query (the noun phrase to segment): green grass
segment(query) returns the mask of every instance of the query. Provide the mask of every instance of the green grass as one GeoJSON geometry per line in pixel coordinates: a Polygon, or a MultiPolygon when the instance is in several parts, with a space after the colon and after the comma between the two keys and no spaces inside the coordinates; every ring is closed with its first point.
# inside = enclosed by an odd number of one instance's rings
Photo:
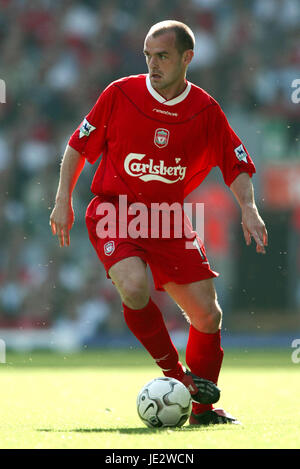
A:
{"type": "Polygon", "coordinates": [[[19,354],[7,353],[7,364],[0,364],[0,448],[22,449],[27,448],[58,448],[153,449],[246,448],[300,448],[299,427],[300,413],[299,408],[300,366],[292,363],[290,350],[256,351],[235,351],[227,351],[219,384],[223,392],[218,405],[228,411],[242,421],[243,426],[225,425],[202,428],[185,426],[179,429],[165,429],[159,430],[146,428],[137,415],[135,403],[137,392],[149,380],[161,374],[144,351],[98,351],[69,355],[45,353],[19,354]]]}

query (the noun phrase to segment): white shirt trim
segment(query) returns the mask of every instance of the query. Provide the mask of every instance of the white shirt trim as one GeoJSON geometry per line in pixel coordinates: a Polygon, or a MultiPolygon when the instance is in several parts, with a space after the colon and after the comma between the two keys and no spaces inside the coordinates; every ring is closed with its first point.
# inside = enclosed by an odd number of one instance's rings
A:
{"type": "Polygon", "coordinates": [[[152,87],[149,75],[149,73],[146,77],[146,85],[149,92],[157,101],[168,106],[172,106],[177,104],[183,101],[188,95],[191,89],[191,83],[187,81],[187,85],[184,91],[178,96],[170,100],[167,100],[162,96],[152,87]]]}

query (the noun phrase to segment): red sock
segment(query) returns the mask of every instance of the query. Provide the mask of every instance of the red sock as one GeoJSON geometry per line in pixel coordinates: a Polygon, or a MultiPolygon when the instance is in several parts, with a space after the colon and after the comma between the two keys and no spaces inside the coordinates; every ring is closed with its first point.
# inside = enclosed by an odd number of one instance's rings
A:
{"type": "MultiPolygon", "coordinates": [[[[192,373],[193,373],[200,377],[211,381],[217,384],[218,379],[222,363],[224,353],[221,347],[221,333],[219,329],[216,333],[204,333],[197,330],[191,325],[189,335],[186,351],[186,362],[192,373]]],[[[212,405],[193,403],[193,413],[198,414],[202,413],[213,408],[212,405]]]]}
{"type": "Polygon", "coordinates": [[[183,377],[184,373],[181,363],[179,361],[178,353],[174,345],[171,340],[162,315],[159,309],[150,297],[148,304],[143,308],[139,310],[135,310],[128,308],[123,302],[124,317],[127,325],[132,332],[154,359],[159,367],[161,368],[165,376],[173,377],[180,380],[183,377]]]}

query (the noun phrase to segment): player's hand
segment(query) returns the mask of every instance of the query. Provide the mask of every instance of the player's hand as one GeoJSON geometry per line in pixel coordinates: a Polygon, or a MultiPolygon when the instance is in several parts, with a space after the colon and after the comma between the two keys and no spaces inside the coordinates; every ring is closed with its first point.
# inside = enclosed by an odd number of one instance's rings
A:
{"type": "Polygon", "coordinates": [[[250,246],[252,236],[256,243],[256,252],[258,253],[265,254],[266,252],[265,248],[268,244],[268,235],[266,227],[264,223],[257,210],[256,206],[251,205],[243,208],[242,211],[242,226],[245,239],[247,245],[250,246]]]}
{"type": "Polygon", "coordinates": [[[58,236],[60,248],[61,247],[70,245],[70,231],[73,225],[74,221],[74,213],[73,208],[71,202],[56,202],[55,206],[50,216],[50,223],[52,234],[58,236]]]}

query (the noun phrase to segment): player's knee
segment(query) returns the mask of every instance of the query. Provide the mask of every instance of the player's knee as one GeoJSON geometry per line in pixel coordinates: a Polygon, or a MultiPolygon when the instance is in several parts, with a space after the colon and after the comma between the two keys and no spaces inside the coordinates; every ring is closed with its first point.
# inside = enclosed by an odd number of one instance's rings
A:
{"type": "Polygon", "coordinates": [[[127,306],[132,309],[140,309],[144,307],[148,303],[150,295],[147,283],[142,279],[130,279],[128,280],[124,280],[121,285],[119,290],[123,303],[127,306]]]}
{"type": "Polygon", "coordinates": [[[222,311],[217,301],[216,301],[211,304],[209,309],[209,313],[206,318],[206,322],[205,326],[208,332],[214,333],[215,332],[219,329],[221,328],[222,316],[222,311]]]}
{"type": "Polygon", "coordinates": [[[202,305],[201,311],[191,317],[191,322],[194,327],[200,331],[207,333],[214,333],[221,328],[222,316],[222,311],[217,301],[215,300],[213,301],[209,301],[204,305],[202,305]]]}

